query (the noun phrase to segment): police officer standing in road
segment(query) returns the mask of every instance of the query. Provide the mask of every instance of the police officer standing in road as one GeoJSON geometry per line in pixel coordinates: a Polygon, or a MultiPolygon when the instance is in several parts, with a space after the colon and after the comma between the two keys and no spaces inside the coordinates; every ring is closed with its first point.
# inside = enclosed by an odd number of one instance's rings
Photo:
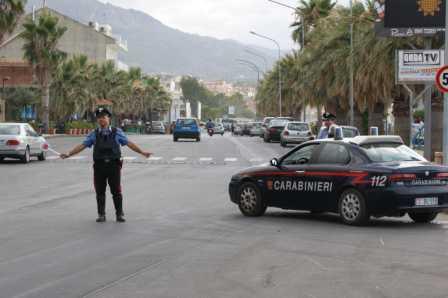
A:
{"type": "Polygon", "coordinates": [[[323,124],[320,130],[318,135],[318,139],[325,139],[331,137],[331,127],[335,125],[336,123],[336,117],[334,114],[327,112],[323,114],[322,119],[323,124]]]}
{"type": "Polygon", "coordinates": [[[134,143],[128,140],[128,139],[121,129],[115,128],[110,126],[111,113],[106,108],[99,108],[95,112],[99,128],[89,134],[83,143],[77,146],[67,154],[61,154],[61,158],[65,159],[77,154],[85,149],[94,146],[93,154],[94,166],[94,183],[96,194],[98,213],[98,217],[97,222],[106,222],[106,216],[105,210],[106,200],[106,189],[108,183],[111,191],[116,212],[116,218],[117,222],[125,222],[122,203],[123,200],[121,186],[121,179],[122,159],[120,146],[127,146],[132,150],[148,158],[153,154],[146,152],[141,149],[134,143]]]}

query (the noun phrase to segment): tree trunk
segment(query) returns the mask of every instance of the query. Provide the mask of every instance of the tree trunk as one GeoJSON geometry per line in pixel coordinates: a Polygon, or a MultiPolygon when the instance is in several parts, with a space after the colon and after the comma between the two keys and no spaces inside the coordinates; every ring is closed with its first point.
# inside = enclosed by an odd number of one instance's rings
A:
{"type": "Polygon", "coordinates": [[[355,106],[354,111],[354,124],[353,124],[359,131],[361,135],[367,135],[367,128],[365,124],[364,117],[364,113],[361,112],[357,106],[355,106]]]}
{"type": "Polygon", "coordinates": [[[409,145],[410,143],[409,137],[410,133],[409,112],[409,97],[402,94],[394,99],[393,106],[393,114],[395,118],[394,129],[394,134],[401,136],[404,142],[409,145]]]}
{"type": "Polygon", "coordinates": [[[368,125],[369,131],[371,127],[378,127],[379,131],[379,134],[382,135],[385,133],[384,127],[385,111],[385,107],[384,103],[377,103],[372,107],[374,108],[369,109],[368,120],[368,125]]]}
{"type": "Polygon", "coordinates": [[[42,115],[43,129],[43,133],[47,133],[49,132],[50,120],[50,113],[49,109],[50,103],[50,86],[47,82],[42,85],[42,115]]]}

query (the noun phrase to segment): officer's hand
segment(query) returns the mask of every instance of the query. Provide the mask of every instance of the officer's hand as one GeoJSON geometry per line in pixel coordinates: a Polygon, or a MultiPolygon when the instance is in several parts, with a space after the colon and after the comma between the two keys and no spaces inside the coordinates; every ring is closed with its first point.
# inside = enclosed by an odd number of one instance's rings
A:
{"type": "Polygon", "coordinates": [[[69,157],[69,155],[67,154],[61,154],[60,157],[62,159],[68,159],[69,157]]]}
{"type": "Polygon", "coordinates": [[[149,158],[154,154],[149,152],[148,152],[144,152],[141,154],[147,158],[149,158]]]}

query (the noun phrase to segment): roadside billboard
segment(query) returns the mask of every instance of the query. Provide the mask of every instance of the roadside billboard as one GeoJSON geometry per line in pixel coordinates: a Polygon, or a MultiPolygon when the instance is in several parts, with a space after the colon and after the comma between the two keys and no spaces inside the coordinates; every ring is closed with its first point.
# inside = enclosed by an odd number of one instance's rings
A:
{"type": "Polygon", "coordinates": [[[385,28],[445,28],[445,0],[416,0],[412,1],[408,0],[385,0],[385,28]]]}
{"type": "Polygon", "coordinates": [[[438,33],[444,31],[445,20],[444,18],[445,0],[374,0],[374,8],[376,12],[375,21],[375,32],[378,37],[401,37],[424,36],[433,36],[438,33]]]}
{"type": "Polygon", "coordinates": [[[399,84],[416,84],[433,83],[438,70],[444,65],[444,50],[398,50],[396,60],[396,82],[399,84]]]}

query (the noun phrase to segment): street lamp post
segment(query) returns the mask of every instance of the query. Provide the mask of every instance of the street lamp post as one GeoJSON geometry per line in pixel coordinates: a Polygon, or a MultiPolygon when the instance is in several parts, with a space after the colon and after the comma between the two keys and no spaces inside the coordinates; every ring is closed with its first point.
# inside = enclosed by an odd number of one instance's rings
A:
{"type": "Polygon", "coordinates": [[[243,65],[250,67],[250,68],[256,72],[257,72],[258,76],[258,82],[257,80],[258,84],[260,80],[260,73],[262,72],[258,66],[254,63],[248,60],[241,59],[237,59],[236,61],[243,65]]]}
{"type": "Polygon", "coordinates": [[[285,4],[281,2],[273,0],[267,0],[270,2],[278,5],[287,8],[294,10],[296,14],[300,15],[301,19],[302,27],[302,41],[301,50],[305,49],[304,48],[305,42],[305,20],[303,14],[300,14],[298,8],[294,7],[290,5],[285,4]]]}
{"type": "Polygon", "coordinates": [[[259,34],[253,31],[250,31],[250,33],[258,37],[271,41],[276,44],[276,45],[278,48],[278,56],[279,66],[278,64],[279,70],[279,112],[280,118],[282,115],[282,77],[281,58],[281,48],[278,42],[270,37],[259,34]]]}
{"type": "Polygon", "coordinates": [[[267,72],[268,68],[268,63],[266,57],[265,57],[262,55],[254,51],[249,49],[245,49],[245,53],[246,52],[256,57],[257,57],[261,58],[264,62],[265,66],[265,72],[267,72]]]}
{"type": "Polygon", "coordinates": [[[353,0],[350,0],[350,92],[349,96],[350,96],[349,100],[350,110],[350,125],[354,127],[354,72],[353,49],[354,45],[353,41],[354,37],[353,10],[353,0]]]}

